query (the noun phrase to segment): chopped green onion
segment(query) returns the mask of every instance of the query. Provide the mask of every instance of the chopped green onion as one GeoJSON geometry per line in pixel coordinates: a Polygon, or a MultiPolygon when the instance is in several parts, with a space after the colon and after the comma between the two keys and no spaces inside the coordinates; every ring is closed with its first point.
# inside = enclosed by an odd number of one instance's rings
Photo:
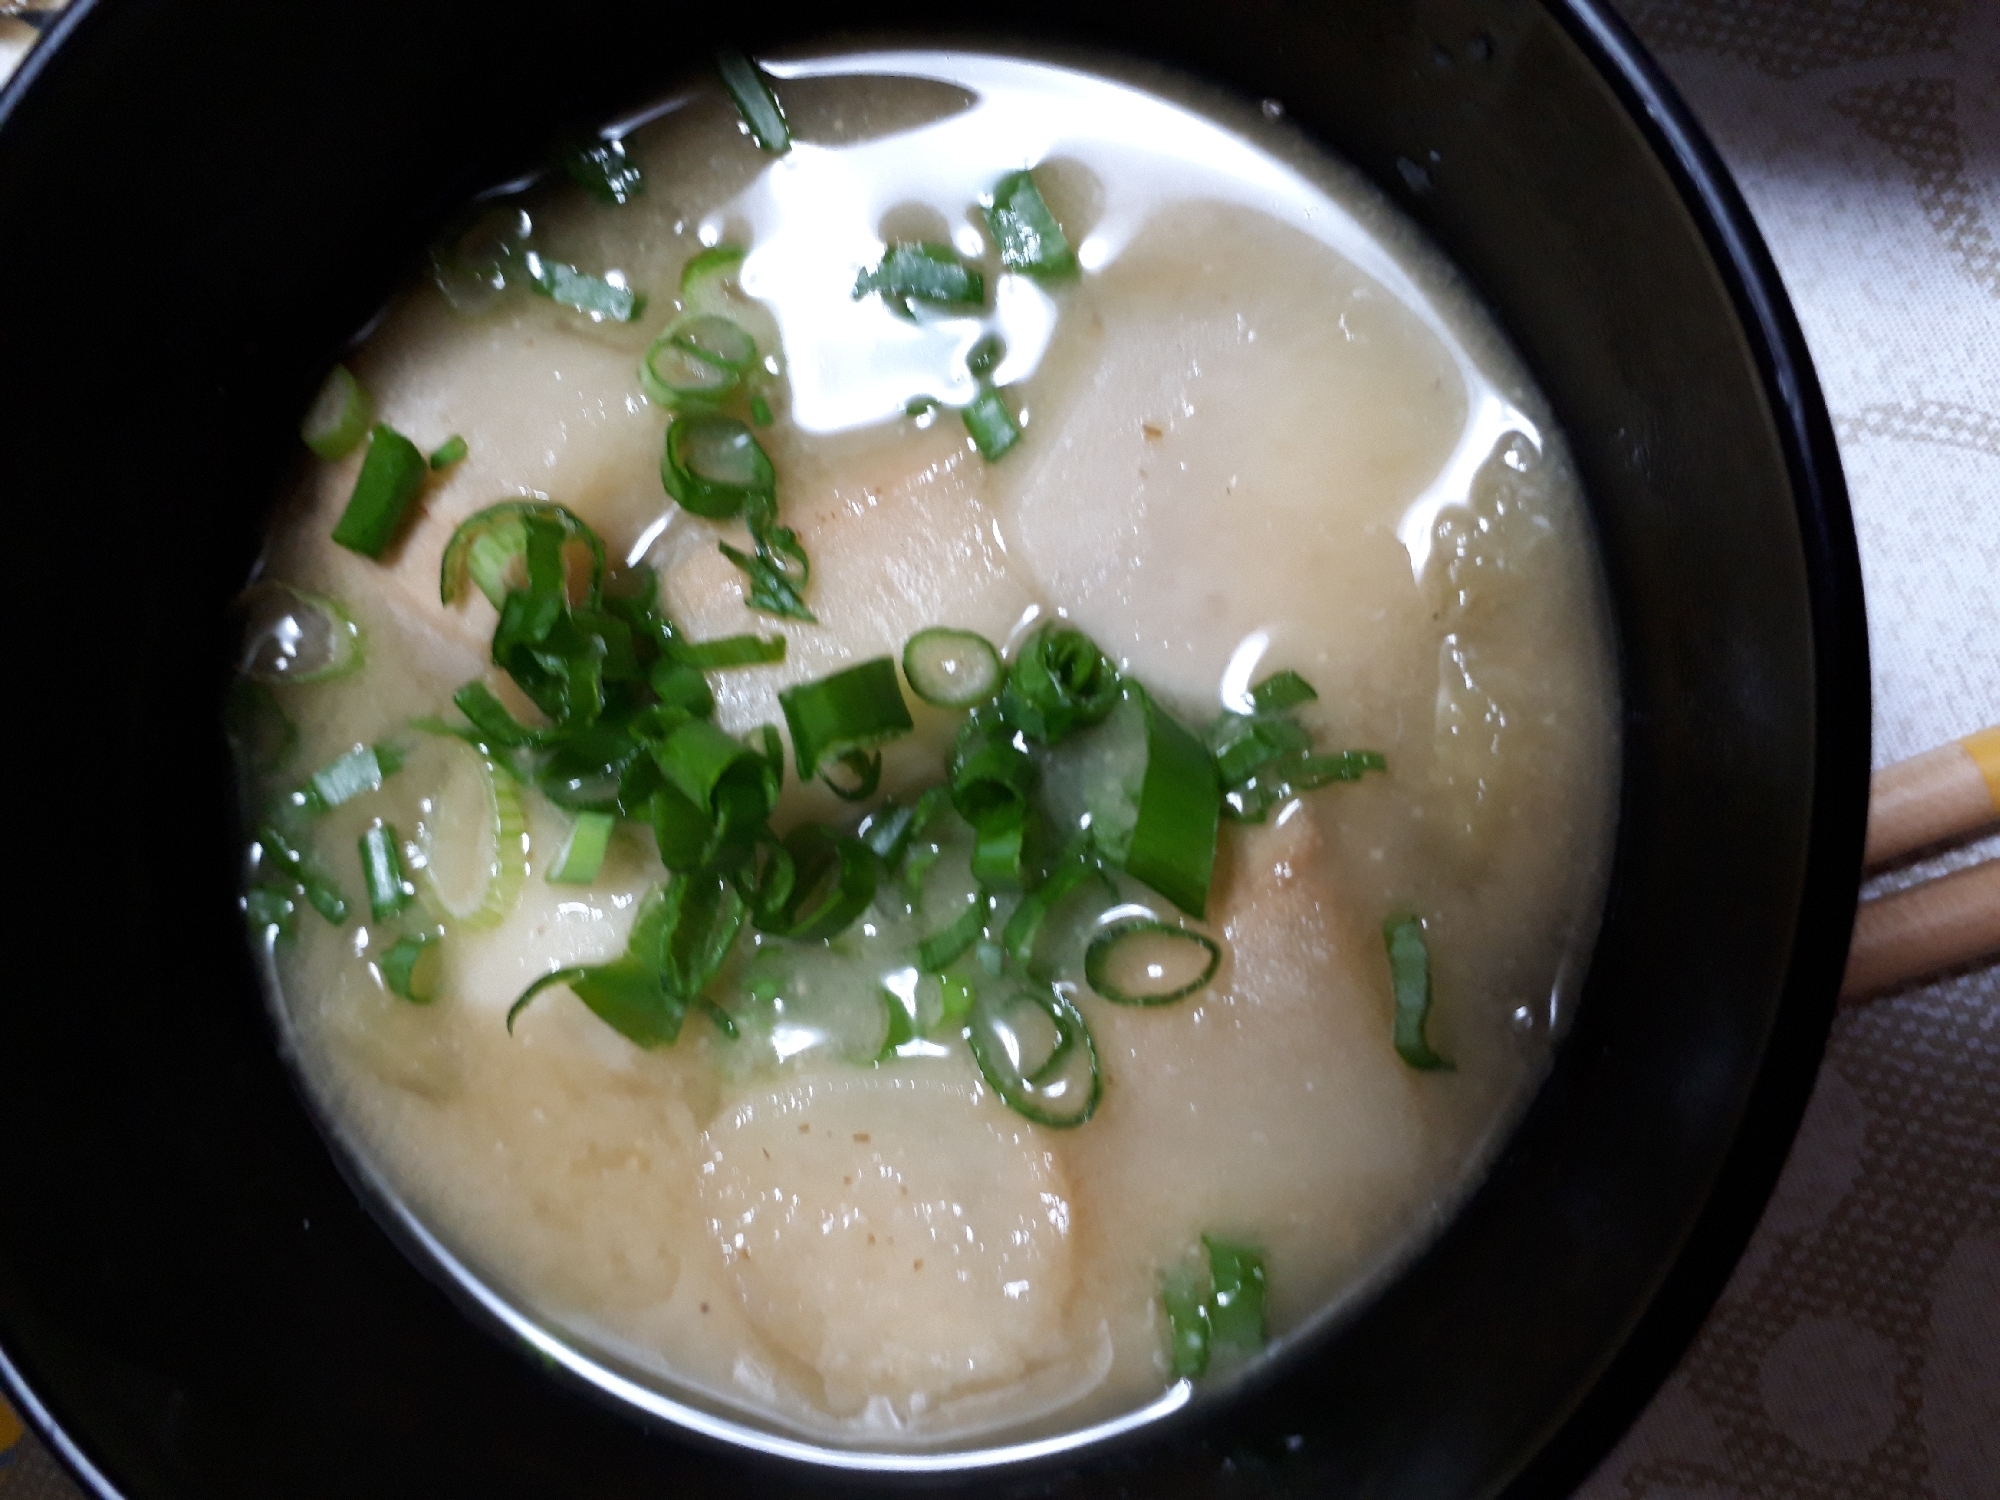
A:
{"type": "Polygon", "coordinates": [[[913,839],[924,832],[949,803],[949,788],[936,786],[926,790],[912,807],[887,800],[859,826],[857,833],[887,866],[893,868],[902,862],[913,839]]]}
{"type": "Polygon", "coordinates": [[[726,244],[706,248],[691,257],[684,267],[679,284],[683,300],[690,311],[699,310],[718,298],[737,273],[747,253],[742,247],[726,244]]]}
{"type": "Polygon", "coordinates": [[[1202,1235],[1207,1253],[1212,1289],[1208,1319],[1214,1348],[1246,1355],[1260,1351],[1266,1340],[1265,1309],[1266,1279],[1261,1250],[1202,1235]]]}
{"type": "Polygon", "coordinates": [[[1253,713],[1281,712],[1317,699],[1318,695],[1308,682],[1296,672],[1286,669],[1268,677],[1251,689],[1249,697],[1253,713]]]}
{"type": "Polygon", "coordinates": [[[1008,270],[1049,277],[1073,274],[1078,268],[1077,258],[1029,172],[1020,170],[1003,178],[993,189],[992,200],[985,212],[988,226],[999,248],[1002,265],[1008,270]]]}
{"type": "Polygon", "coordinates": [[[940,404],[937,398],[927,395],[920,395],[907,399],[904,409],[905,415],[914,418],[921,418],[936,410],[940,404]]]}
{"type": "Polygon", "coordinates": [[[751,919],[761,932],[802,941],[817,941],[837,936],[864,912],[875,897],[880,867],[871,849],[858,838],[837,834],[822,825],[807,823],[795,828],[781,843],[768,847],[768,856],[751,898],[751,919]]]}
{"type": "Polygon", "coordinates": [[[373,428],[369,445],[347,506],[332,533],[333,542],[367,557],[379,559],[401,529],[409,508],[421,489],[427,467],[423,456],[406,437],[380,422],[373,428]]]}
{"type": "Polygon", "coordinates": [[[701,642],[676,642],[672,648],[672,659],[676,665],[704,671],[744,666],[780,663],[786,659],[787,639],[781,635],[767,637],[747,634],[701,642]]]}
{"type": "Polygon", "coordinates": [[[546,877],[551,884],[589,884],[596,879],[601,869],[616,822],[616,814],[600,811],[583,811],[578,813],[568,841],[546,877]]]}
{"type": "Polygon", "coordinates": [[[588,525],[565,507],[548,501],[523,500],[498,503],[469,517],[458,525],[444,550],[440,570],[440,599],[447,606],[457,602],[469,578],[496,607],[503,605],[509,589],[509,574],[514,562],[527,556],[531,522],[554,526],[560,532],[559,547],[578,540],[590,550],[591,568],[587,599],[594,602],[599,595],[605,562],[604,545],[588,525]]]}
{"type": "Polygon", "coordinates": [[[628,158],[622,139],[611,139],[579,144],[564,154],[562,164],[566,174],[599,201],[612,206],[627,204],[643,190],[643,174],[637,164],[628,158]]]}
{"type": "Polygon", "coordinates": [[[648,349],[640,367],[641,385],[650,401],[669,408],[713,406],[734,390],[756,361],[756,347],[753,338],[730,319],[708,312],[678,318],[648,349]]]}
{"type": "Polygon", "coordinates": [[[708,412],[678,417],[667,430],[661,475],[665,490],[689,512],[711,519],[725,519],[739,515],[751,501],[769,501],[775,492],[775,473],[768,457],[746,424],[732,417],[708,412]]]}
{"type": "Polygon", "coordinates": [[[1412,1068],[1423,1071],[1448,1070],[1453,1064],[1432,1049],[1425,1036],[1432,1003],[1432,975],[1423,919],[1408,915],[1389,918],[1383,929],[1392,977],[1395,1005],[1393,1041],[1398,1055],[1412,1068]]]}
{"type": "Polygon", "coordinates": [[[885,1037],[876,1058],[876,1062],[885,1062],[895,1057],[901,1047],[916,1038],[915,1016],[899,995],[884,986],[876,991],[884,1009],[887,1021],[885,1037]]]}
{"type": "Polygon", "coordinates": [[[754,424],[760,426],[770,426],[774,419],[770,405],[762,394],[752,395],[750,403],[751,418],[754,424]]]}
{"type": "Polygon", "coordinates": [[[498,925],[517,900],[528,869],[529,840],[526,816],[519,792],[479,750],[453,737],[435,736],[426,745],[431,813],[419,822],[415,839],[419,879],[431,902],[451,922],[476,931],[498,925]]]}
{"type": "Polygon", "coordinates": [[[974,400],[961,410],[962,421],[976,449],[986,461],[996,461],[1016,444],[1022,435],[1019,424],[999,391],[990,385],[982,385],[974,400]]]}
{"type": "Polygon", "coordinates": [[[430,454],[427,462],[430,469],[435,472],[447,469],[464,459],[468,452],[468,445],[463,436],[454,434],[430,454]]]}
{"type": "Polygon", "coordinates": [[[426,1004],[435,999],[441,964],[441,940],[432,933],[404,935],[383,952],[377,962],[383,983],[394,994],[411,1003],[426,1004]]]}
{"type": "Polygon", "coordinates": [[[1031,1121],[1054,1128],[1072,1128],[1088,1121],[1102,1098],[1102,1082],[1094,1042],[1081,1014],[1062,991],[1052,986],[1002,985],[998,1001],[979,991],[963,1031],[982,1077],[1007,1106],[1031,1121]]]}
{"type": "Polygon", "coordinates": [[[1024,645],[1011,667],[998,706],[1003,719],[1036,742],[1056,744],[1077,729],[1102,722],[1119,700],[1120,678],[1116,667],[1085,634],[1070,627],[1051,624],[1041,627],[1024,645]]]}
{"type": "Polygon", "coordinates": [[[726,543],[718,544],[721,553],[746,574],[750,587],[745,599],[748,607],[780,617],[816,623],[816,617],[804,603],[803,592],[810,579],[810,562],[794,531],[777,525],[770,515],[768,498],[751,505],[748,522],[756,549],[752,556],[726,543]]]}
{"type": "Polygon", "coordinates": [[[909,315],[913,301],[948,308],[978,307],[984,303],[984,276],[964,263],[949,245],[926,242],[894,242],[887,246],[880,264],[859,274],[851,296],[856,300],[878,293],[893,308],[909,315]]]}
{"type": "Polygon", "coordinates": [[[398,849],[396,832],[392,826],[377,822],[362,834],[358,846],[371,915],[377,923],[386,921],[407,906],[415,894],[415,887],[405,878],[398,849]]]}
{"type": "Polygon", "coordinates": [[[717,51],[716,63],[722,82],[736,105],[750,134],[760,149],[772,154],[783,154],[790,149],[791,136],[783,110],[761,72],[751,60],[738,50],[725,48],[717,51]]]}
{"type": "Polygon", "coordinates": [[[746,848],[759,833],[777,800],[782,767],[705,719],[691,719],[674,730],[652,755],[666,782],[652,798],[652,819],[662,858],[670,870],[681,872],[702,869],[727,847],[746,848]]]}
{"type": "Polygon", "coordinates": [[[327,460],[337,460],[352,452],[367,435],[373,419],[373,405],[365,389],[344,365],[337,364],[332,367],[301,424],[300,437],[316,455],[327,460]]]}
{"type": "Polygon", "coordinates": [[[359,745],[314,773],[310,779],[303,801],[310,810],[317,812],[340,806],[357,796],[377,790],[402,764],[402,755],[392,744],[359,745]]]}
{"type": "Polygon", "coordinates": [[[885,657],[868,660],[828,677],[786,688],[778,696],[792,738],[796,765],[801,781],[811,781],[824,764],[910,733],[913,726],[891,659],[885,657]]]}
{"type": "Polygon", "coordinates": [[[1057,858],[1043,882],[1025,895],[1008,919],[1002,937],[1003,949],[1017,964],[1031,972],[1038,972],[1032,960],[1041,929],[1053,908],[1079,886],[1096,877],[1110,887],[1090,833],[1085,830],[1057,858]]]}
{"type": "Polygon", "coordinates": [[[1167,714],[1135,683],[1127,683],[1124,693],[1138,699],[1146,715],[1147,755],[1135,821],[1123,859],[1124,869],[1194,917],[1203,917],[1216,855],[1220,804],[1215,762],[1202,741],[1167,714]]]}
{"type": "Polygon", "coordinates": [[[917,957],[918,967],[925,972],[938,973],[948,968],[973,947],[982,935],[992,908],[992,900],[982,891],[975,891],[963,912],[952,922],[920,943],[917,957]]]}
{"type": "Polygon", "coordinates": [[[361,629],[337,601],[274,582],[261,582],[247,589],[237,602],[245,621],[244,645],[239,669],[245,676],[262,683],[316,683],[332,680],[358,668],[366,657],[361,629]]]}
{"type": "Polygon", "coordinates": [[[1085,955],[1085,975],[1092,989],[1106,999],[1124,1005],[1153,1006],[1175,1002],[1208,986],[1220,962],[1220,949],[1212,939],[1191,930],[1149,919],[1131,919],[1115,923],[1092,940],[1085,955]]]}
{"type": "Polygon", "coordinates": [[[956,740],[948,766],[949,786],[954,807],[975,830],[976,841],[972,859],[973,876],[984,886],[995,889],[1019,889],[1023,883],[1023,857],[1031,812],[1027,797],[1038,781],[1037,765],[1007,726],[978,713],[964,723],[956,740]]]}
{"type": "Polygon", "coordinates": [[[624,284],[621,273],[610,273],[621,277],[617,282],[583,272],[573,266],[545,258],[537,251],[530,249],[522,254],[522,264],[527,274],[530,289],[560,304],[586,314],[594,321],[634,322],[644,314],[646,297],[624,284]]]}
{"type": "Polygon", "coordinates": [[[483,743],[501,748],[512,748],[541,745],[546,732],[521,725],[484,683],[474,681],[458,689],[453,699],[483,743]]]}
{"type": "Polygon", "coordinates": [[[674,875],[667,885],[659,940],[658,965],[666,990],[689,1002],[695,1002],[722,967],[747,915],[746,902],[733,884],[717,872],[674,875]]]}
{"type": "Polygon", "coordinates": [[[265,860],[288,879],[323,918],[335,926],[343,925],[348,913],[347,903],[336,885],[317,870],[301,851],[287,840],[275,827],[264,825],[257,830],[255,838],[265,860]]]}
{"type": "Polygon", "coordinates": [[[982,380],[990,374],[1005,357],[1006,347],[1004,340],[997,334],[988,333],[975,342],[967,356],[967,367],[970,375],[982,380]]]}
{"type": "Polygon", "coordinates": [[[1271,808],[1303,793],[1337,782],[1359,781],[1368,771],[1387,771],[1386,758],[1375,751],[1346,751],[1330,754],[1314,754],[1303,750],[1272,755],[1261,761],[1255,773],[1226,786],[1223,805],[1234,820],[1260,823],[1271,808]]]}
{"type": "Polygon", "coordinates": [[[1183,1264],[1164,1277],[1161,1297],[1168,1324],[1172,1373],[1178,1378],[1189,1379],[1205,1374],[1209,1361],[1211,1332],[1210,1313],[1212,1286],[1205,1269],[1183,1264]]]}
{"type": "Polygon", "coordinates": [[[973,632],[940,627],[924,630],[909,638],[903,656],[903,670],[912,690],[923,701],[941,707],[966,708],[991,697],[999,686],[1004,671],[997,651],[986,639],[973,632]]]}

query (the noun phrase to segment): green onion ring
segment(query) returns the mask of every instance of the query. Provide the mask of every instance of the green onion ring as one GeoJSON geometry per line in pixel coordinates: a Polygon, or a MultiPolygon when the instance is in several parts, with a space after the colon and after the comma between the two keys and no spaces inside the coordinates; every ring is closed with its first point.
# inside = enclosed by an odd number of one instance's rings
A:
{"type": "Polygon", "coordinates": [[[902,660],[904,674],[913,692],[923,701],[939,707],[968,708],[993,696],[1002,681],[1004,670],[997,650],[983,637],[974,632],[936,626],[913,635],[906,644],[902,660]]]}
{"type": "Polygon", "coordinates": [[[769,502],[775,494],[775,473],[768,456],[744,422],[716,413],[699,413],[679,417],[668,427],[661,469],[664,489],[690,513],[711,519],[729,519],[739,514],[753,501],[769,502]]]}
{"type": "MultiPolygon", "coordinates": [[[[1208,986],[1220,963],[1220,948],[1204,934],[1151,919],[1134,918],[1118,922],[1098,934],[1089,944],[1085,958],[1085,976],[1093,992],[1117,1004],[1150,1007],[1176,1002],[1208,986]],[[1166,961],[1148,961],[1140,946],[1148,944],[1199,950],[1207,955],[1198,972],[1192,979],[1181,979],[1166,961]],[[1161,988],[1142,988],[1125,981],[1115,970],[1136,958],[1146,978],[1155,979],[1161,988]]],[[[1170,955],[1175,960],[1194,956],[1190,953],[1170,955]]]]}
{"type": "Polygon", "coordinates": [[[982,993],[976,1000],[962,1030],[980,1073],[1008,1107],[1033,1122],[1053,1128],[1074,1128],[1090,1119],[1102,1098],[1102,1079],[1095,1045],[1084,1019],[1067,996],[1053,986],[1014,986],[1005,991],[1008,1002],[1028,1004],[1041,1011],[1054,1027],[1058,1039],[1048,1058],[1024,1074],[1015,1064],[1000,1033],[1005,1020],[982,993]],[[1087,1067],[1087,1079],[1078,1076],[1079,1067],[1087,1067]]]}

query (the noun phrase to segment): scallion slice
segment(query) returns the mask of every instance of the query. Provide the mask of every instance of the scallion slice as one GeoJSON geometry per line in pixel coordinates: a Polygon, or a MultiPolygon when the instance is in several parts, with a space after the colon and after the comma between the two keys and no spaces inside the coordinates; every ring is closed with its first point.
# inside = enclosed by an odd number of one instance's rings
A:
{"type": "Polygon", "coordinates": [[[441,941],[434,933],[404,934],[381,954],[377,962],[384,985],[394,994],[410,1003],[429,1004],[436,996],[441,966],[441,941]]]}
{"type": "Polygon", "coordinates": [[[1202,741],[1167,714],[1135,683],[1128,683],[1123,691],[1139,699],[1146,715],[1147,757],[1134,826],[1123,858],[1124,869],[1192,916],[1203,918],[1216,855],[1221,795],[1213,759],[1202,741]]]}
{"type": "Polygon", "coordinates": [[[796,766],[801,781],[810,781],[825,765],[857,751],[867,751],[910,732],[914,726],[898,682],[894,662],[885,657],[868,660],[828,677],[786,688],[778,696],[792,739],[796,766]]]}
{"type": "Polygon", "coordinates": [[[453,466],[465,458],[469,450],[466,439],[462,435],[454,434],[429,455],[427,462],[429,468],[434,472],[442,471],[453,466]]]}
{"type": "Polygon", "coordinates": [[[1430,1047],[1425,1034],[1433,1000],[1431,968],[1423,919],[1414,915],[1391,916],[1383,929],[1393,982],[1395,1009],[1393,1040],[1396,1052],[1408,1066],[1421,1071],[1449,1070],[1453,1065],[1430,1047]]]}
{"type": "Polygon", "coordinates": [[[1022,647],[1010,669],[998,706],[1003,720],[1042,744],[1057,744],[1075,730],[1104,721],[1119,700],[1121,678],[1115,666],[1086,635],[1074,628],[1053,624],[1042,626],[1022,647]]]}
{"type": "Polygon", "coordinates": [[[352,452],[368,434],[373,418],[373,405],[365,389],[344,365],[337,364],[332,367],[301,424],[300,437],[316,455],[327,460],[337,460],[352,452]]]}
{"type": "Polygon", "coordinates": [[[888,245],[878,266],[859,273],[852,294],[855,300],[879,293],[891,307],[908,315],[914,302],[955,309],[983,306],[985,291],[984,277],[976,270],[965,264],[949,245],[927,242],[895,242],[888,245]]]}
{"type": "Polygon", "coordinates": [[[770,502],[775,492],[775,473],[768,456],[744,422],[712,412],[680,416],[668,427],[661,470],[665,490],[689,512],[714,520],[738,516],[751,502],[770,502]]]}
{"type": "Polygon", "coordinates": [[[751,60],[738,50],[726,48],[717,51],[716,64],[721,80],[737,107],[750,134],[760,149],[772,154],[783,154],[790,149],[791,136],[782,107],[761,72],[751,60]]]}
{"type": "Polygon", "coordinates": [[[1062,229],[1040,193],[1030,172],[1020,171],[1003,178],[994,189],[985,213],[989,228],[999,248],[1002,265],[1008,270],[1044,277],[1073,275],[1079,265],[1062,229]]]}
{"type": "Polygon", "coordinates": [[[918,968],[927,973],[940,973],[956,962],[981,938],[992,908],[992,900],[982,891],[975,891],[964,910],[949,924],[921,942],[918,949],[918,968]]]}
{"type": "Polygon", "coordinates": [[[671,649],[671,659],[678,666],[704,671],[745,666],[781,663],[786,659],[787,638],[779,635],[769,637],[744,634],[700,642],[675,642],[671,649]]]}
{"type": "Polygon", "coordinates": [[[578,813],[568,841],[546,877],[551,884],[588,884],[598,878],[616,822],[615,813],[596,811],[583,811],[578,813]]]}
{"type": "Polygon", "coordinates": [[[245,892],[239,903],[253,937],[261,941],[269,941],[293,935],[296,910],[292,892],[296,887],[285,888],[269,885],[258,885],[245,892]]]}
{"type": "Polygon", "coordinates": [[[343,924],[348,914],[348,904],[336,884],[322,873],[312,861],[277,829],[268,824],[259,828],[255,836],[263,861],[290,883],[324,919],[336,926],[343,924]]]}
{"type": "Polygon", "coordinates": [[[728,244],[719,244],[702,250],[689,259],[682,271],[679,287],[684,307],[691,312],[710,311],[727,304],[728,289],[735,279],[746,254],[742,247],[728,244]]]}
{"type": "Polygon", "coordinates": [[[761,932],[802,941],[824,940],[844,932],[867,908],[876,892],[880,867],[873,852],[860,839],[838,834],[820,824],[806,823],[796,828],[779,844],[771,845],[753,890],[749,915],[761,932]]]}
{"type": "Polygon", "coordinates": [[[244,618],[245,632],[240,671],[260,683],[318,683],[337,678],[360,667],[365,656],[361,629],[337,601],[274,582],[263,582],[249,587],[237,602],[244,618]]]}
{"type": "Polygon", "coordinates": [[[968,372],[977,379],[984,380],[1004,359],[1006,352],[1006,343],[998,334],[989,333],[978,339],[968,352],[967,361],[968,372]]]}
{"type": "Polygon", "coordinates": [[[1036,1123],[1055,1128],[1072,1128],[1088,1121],[1102,1098],[1102,1082],[1094,1042],[1081,1014],[1062,991],[1052,986],[982,982],[963,1030],[980,1074],[1009,1108],[1036,1123]]]}
{"type": "Polygon", "coordinates": [[[1212,1290],[1208,1318],[1214,1348],[1242,1355],[1256,1353],[1266,1341],[1265,1304],[1266,1279],[1261,1250],[1205,1234],[1201,1237],[1207,1253],[1212,1290]]]}
{"type": "Polygon", "coordinates": [[[753,338],[729,318],[703,312],[678,319],[649,347],[640,367],[641,385],[649,400],[670,409],[713,406],[732,393],[756,361],[756,347],[753,338]]]}
{"type": "Polygon", "coordinates": [[[998,890],[1019,889],[1024,882],[1023,859],[1032,811],[1028,798],[1038,779],[1037,765],[1006,725],[977,712],[961,727],[948,765],[949,785],[954,808],[971,824],[977,836],[971,863],[974,876],[985,887],[998,890]]]}
{"type": "Polygon", "coordinates": [[[961,409],[961,419],[976,449],[986,461],[996,461],[1020,441],[1021,431],[1018,422],[999,391],[990,385],[982,385],[973,401],[961,409]]]}
{"type": "Polygon", "coordinates": [[[415,887],[404,877],[395,828],[377,821],[362,834],[358,847],[371,916],[378,923],[386,921],[407,906],[415,894],[415,887]]]}
{"type": "Polygon", "coordinates": [[[646,297],[623,283],[622,273],[611,272],[619,281],[586,273],[571,265],[550,260],[531,248],[523,252],[520,259],[532,291],[588,316],[593,321],[634,322],[644,314],[646,297]]]}
{"type": "Polygon", "coordinates": [[[1023,968],[1043,978],[1034,962],[1035,947],[1043,926],[1052,910],[1075,889],[1093,879],[1101,880],[1114,897],[1115,889],[1104,872],[1090,832],[1086,830],[1058,857],[1041,883],[1024,896],[1008,919],[1001,939],[1005,953],[1023,968]]]}
{"type": "Polygon", "coordinates": [[[449,607],[461,597],[468,579],[497,607],[504,605],[514,563],[527,557],[531,522],[557,528],[559,551],[568,551],[573,543],[588,549],[591,565],[585,602],[594,604],[599,597],[605,564],[604,545],[588,525],[564,506],[543,500],[504,501],[473,514],[457,526],[444,551],[440,569],[440,599],[449,607]]]}
{"type": "Polygon", "coordinates": [[[1316,701],[1318,696],[1310,684],[1294,670],[1286,669],[1267,677],[1251,689],[1249,696],[1252,710],[1257,713],[1273,713],[1288,710],[1307,702],[1316,701]]]}
{"type": "Polygon", "coordinates": [[[1169,1272],[1163,1280],[1161,1298],[1168,1325],[1171,1369],[1176,1378],[1189,1379],[1204,1375],[1209,1362],[1211,1334],[1210,1315],[1212,1288],[1205,1269],[1182,1264],[1169,1272]]]}
{"type": "Polygon", "coordinates": [[[567,175],[600,202],[613,206],[623,206],[643,191],[643,175],[639,166],[628,157],[622,139],[592,141],[578,145],[564,154],[562,164],[567,175]]]}
{"type": "Polygon", "coordinates": [[[444,918],[475,931],[498,925],[517,900],[527,872],[530,849],[526,817],[519,792],[479,750],[452,736],[431,735],[418,750],[420,770],[426,790],[412,847],[421,887],[444,918]]]}
{"type": "Polygon", "coordinates": [[[1220,950],[1214,940],[1188,929],[1149,919],[1128,919],[1111,925],[1093,939],[1085,954],[1085,975],[1093,991],[1114,1003],[1137,1006],[1158,1006],[1178,1001],[1208,986],[1220,962],[1220,950]]]}
{"type": "Polygon", "coordinates": [[[402,765],[402,753],[393,744],[359,745],[312,774],[302,801],[311,810],[317,812],[340,806],[360,795],[377,790],[402,765]]]}
{"type": "Polygon", "coordinates": [[[744,600],[749,607],[779,617],[816,623],[816,617],[804,602],[803,593],[810,580],[810,562],[794,531],[775,524],[769,498],[760,498],[747,507],[749,526],[756,550],[750,555],[726,543],[719,544],[719,551],[745,574],[750,586],[744,600]]]}
{"type": "Polygon", "coordinates": [[[400,532],[411,505],[419,493],[428,469],[424,457],[411,441],[385,424],[377,423],[372,431],[369,445],[347,506],[332,533],[332,540],[344,548],[378,560],[400,532]]]}
{"type": "Polygon", "coordinates": [[[997,650],[983,637],[970,631],[939,627],[921,631],[908,640],[903,656],[903,670],[913,692],[926,703],[949,708],[966,708],[992,697],[1000,685],[1004,670],[997,650]]]}

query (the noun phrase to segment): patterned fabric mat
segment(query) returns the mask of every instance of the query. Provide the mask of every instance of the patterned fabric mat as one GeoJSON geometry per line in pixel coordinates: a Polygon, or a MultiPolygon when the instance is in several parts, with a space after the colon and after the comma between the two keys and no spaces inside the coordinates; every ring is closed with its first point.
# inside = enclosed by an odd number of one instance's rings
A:
{"type": "MultiPolygon", "coordinates": [[[[1793,296],[1834,415],[1859,530],[1870,607],[1878,767],[2000,720],[2000,0],[1625,0],[1625,12],[1693,106],[1743,188],[1793,296]]],[[[1984,967],[1881,1000],[1840,1017],[1809,1112],[1775,1197],[1728,1289],[1680,1367],[1578,1500],[1986,1500],[2000,1490],[2000,968],[1984,967]]],[[[77,1500],[78,1490],[0,1402],[0,1500],[77,1500]]],[[[0,78],[23,56],[49,0],[0,0],[0,78]]],[[[1879,891],[2000,852],[1998,838],[1882,876],[1879,891]]]]}

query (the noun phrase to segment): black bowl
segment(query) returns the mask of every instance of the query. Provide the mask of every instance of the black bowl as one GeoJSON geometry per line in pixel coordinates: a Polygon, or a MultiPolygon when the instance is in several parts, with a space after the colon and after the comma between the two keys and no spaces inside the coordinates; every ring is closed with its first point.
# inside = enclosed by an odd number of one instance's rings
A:
{"type": "MultiPolygon", "coordinates": [[[[234,905],[234,811],[218,716],[228,600],[246,574],[314,381],[452,207],[571,123],[608,115],[707,55],[714,7],[583,0],[517,19],[446,0],[279,6],[263,0],[79,0],[0,97],[1,487],[15,520],[8,608],[28,717],[17,768],[75,779],[24,806],[15,944],[37,961],[0,998],[0,1376],[86,1484],[108,1496],[650,1495],[701,1482],[795,1495],[854,1482],[699,1445],[570,1388],[475,1323],[394,1246],[343,1181],[277,1057],[234,905]]],[[[1800,334],[1747,212],[1683,107],[1616,20],[1595,0],[1085,5],[1018,0],[983,23],[1155,56],[1287,109],[1389,191],[1460,264],[1511,332],[1564,422],[1592,500],[1615,597],[1626,709],[1622,821],[1608,912],[1581,1009],[1549,1078],[1487,1180],[1441,1236],[1378,1299],[1243,1392],[1096,1453],[965,1482],[996,1493],[1471,1495],[1562,1492],[1597,1459],[1678,1355],[1744,1242],[1794,1131],[1822,1049],[1856,895],[1868,765],[1868,681],[1859,572],[1833,441],[1800,334]]],[[[850,12],[857,26],[923,26],[935,8],[882,1],[850,12]]],[[[745,12],[735,38],[754,49],[788,33],[770,7],[745,12]]]]}

